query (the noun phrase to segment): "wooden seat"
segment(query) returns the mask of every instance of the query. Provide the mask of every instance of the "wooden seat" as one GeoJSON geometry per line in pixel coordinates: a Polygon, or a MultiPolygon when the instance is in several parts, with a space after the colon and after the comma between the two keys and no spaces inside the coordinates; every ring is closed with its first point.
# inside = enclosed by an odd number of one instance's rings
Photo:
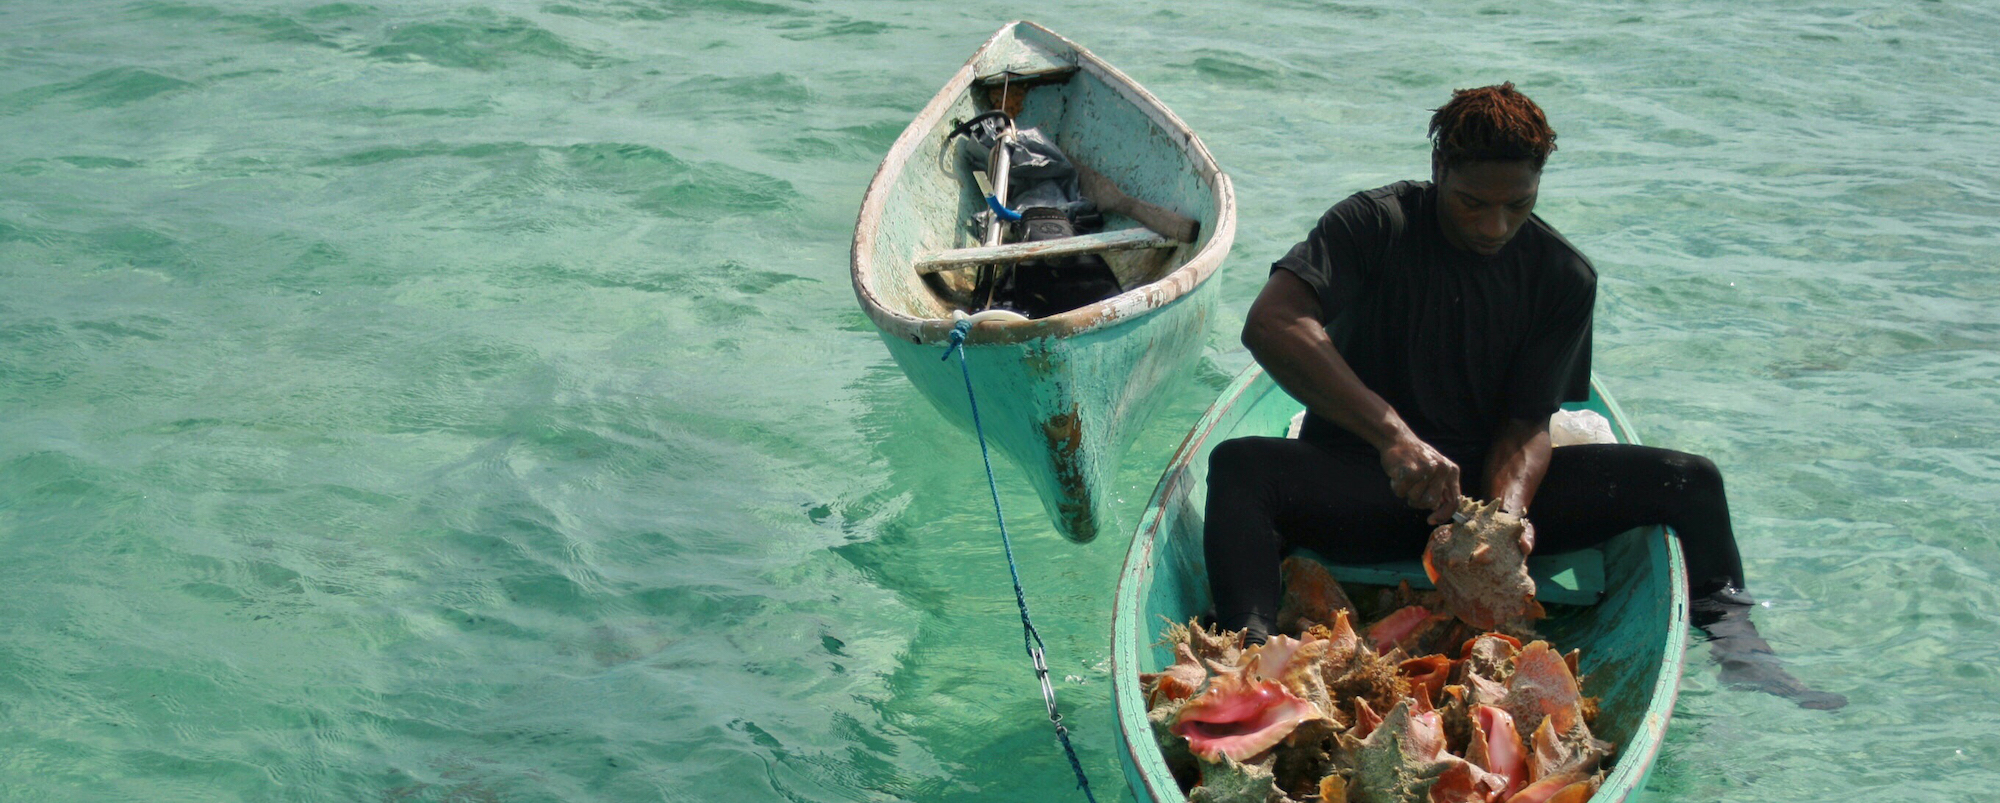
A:
{"type": "Polygon", "coordinates": [[[1174,247],[1183,244],[1143,227],[1131,228],[1057,239],[947,250],[927,254],[916,261],[915,268],[920,275],[994,264],[1010,264],[1029,260],[1126,250],[1174,247]]]}

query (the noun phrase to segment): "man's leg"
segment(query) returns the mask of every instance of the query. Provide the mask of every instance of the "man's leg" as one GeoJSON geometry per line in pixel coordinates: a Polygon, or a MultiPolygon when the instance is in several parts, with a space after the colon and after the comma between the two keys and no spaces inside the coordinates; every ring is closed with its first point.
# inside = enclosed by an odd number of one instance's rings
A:
{"type": "Polygon", "coordinates": [[[1334,449],[1303,440],[1254,437],[1229,440],[1211,452],[1203,548],[1219,623],[1226,629],[1246,629],[1245,642],[1260,643],[1275,622],[1281,595],[1280,561],[1289,549],[1303,545],[1335,561],[1374,562],[1419,556],[1430,528],[1424,523],[1425,513],[1408,507],[1395,496],[1377,458],[1364,452],[1334,449]]]}
{"type": "Polygon", "coordinates": [[[1589,444],[1553,448],[1549,469],[1530,506],[1529,517],[1536,527],[1537,551],[1552,554],[1593,545],[1635,527],[1662,523],[1674,529],[1682,541],[1691,597],[1702,597],[1726,587],[1746,587],[1720,472],[1711,461],[1696,455],[1651,447],[1622,444],[1589,444]]]}
{"type": "Polygon", "coordinates": [[[1567,446],[1552,450],[1550,467],[1529,511],[1536,530],[1537,551],[1551,554],[1595,544],[1638,525],[1666,524],[1679,535],[1688,570],[1693,623],[1710,635],[1713,655],[1721,665],[1720,678],[1729,685],[1760,690],[1795,700],[1803,708],[1833,709],[1846,705],[1845,696],[1811,689],[1787,673],[1749,618],[1755,603],[1748,595],[1719,470],[1707,458],[1653,447],[1608,444],[1567,446]]]}

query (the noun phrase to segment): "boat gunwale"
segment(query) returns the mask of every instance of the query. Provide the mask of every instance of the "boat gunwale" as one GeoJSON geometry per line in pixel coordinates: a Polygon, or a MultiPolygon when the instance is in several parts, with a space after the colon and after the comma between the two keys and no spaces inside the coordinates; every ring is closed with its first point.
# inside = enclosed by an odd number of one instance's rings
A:
{"type": "Polygon", "coordinates": [[[1124,766],[1141,770],[1135,775],[1127,772],[1128,782],[1146,785],[1144,790],[1132,790],[1142,802],[1179,800],[1185,796],[1175,782],[1163,791],[1153,787],[1153,781],[1164,778],[1171,782],[1173,777],[1158,749],[1138,686],[1119,679],[1139,670],[1138,646],[1145,643],[1140,627],[1143,609],[1139,579],[1150,589],[1159,529],[1163,522],[1165,503],[1176,484],[1186,481],[1192,457],[1213,434],[1217,426],[1234,408],[1262,372],[1254,363],[1235,378],[1189,432],[1175,452],[1145,509],[1126,557],[1114,595],[1111,660],[1113,712],[1119,734],[1120,747],[1132,760],[1124,766]]]}
{"type": "Polygon", "coordinates": [[[964,339],[967,346],[1016,344],[1049,337],[1067,337],[1118,326],[1168,305],[1197,288],[1219,269],[1235,239],[1236,224],[1234,187],[1201,140],[1178,116],[1138,83],[1075,42],[1031,21],[1017,20],[1004,25],[980,47],[925,106],[896,140],[871,180],[859,211],[851,252],[851,281],[864,310],[882,333],[921,344],[945,344],[956,322],[953,318],[920,317],[888,308],[875,293],[875,238],[885,211],[889,189],[907,166],[922,139],[937,129],[949,107],[974,83],[976,64],[999,42],[1023,26],[1047,35],[1072,51],[1079,68],[1091,73],[1145,114],[1163,131],[1175,135],[1182,150],[1210,185],[1216,208],[1206,244],[1167,275],[1092,304],[1040,319],[1013,321],[985,321],[974,326],[964,339]]]}
{"type": "MultiPolygon", "coordinates": [[[[1677,705],[1679,684],[1685,670],[1686,632],[1690,626],[1688,584],[1680,540],[1665,527],[1655,526],[1647,536],[1663,539],[1668,573],[1666,586],[1670,596],[1665,642],[1661,649],[1661,668],[1648,698],[1651,702],[1627,743],[1620,746],[1619,759],[1591,800],[1603,797],[1602,803],[1621,803],[1640,791],[1664,743],[1671,714],[1677,705]],[[1626,760],[1634,746],[1642,751],[1637,761],[1626,760]]],[[[1590,378],[1591,389],[1609,413],[1608,417],[1624,442],[1639,445],[1642,441],[1614,397],[1604,390],[1594,374],[1590,378]]]]}
{"type": "MultiPolygon", "coordinates": [[[[1179,484],[1187,481],[1193,458],[1264,375],[1262,367],[1253,363],[1237,375],[1184,438],[1159,481],[1135,530],[1114,594],[1111,654],[1112,706],[1126,778],[1141,803],[1166,803],[1186,800],[1155,743],[1137,674],[1142,671],[1140,651],[1148,639],[1140,629],[1145,609],[1142,598],[1155,583],[1155,558],[1166,507],[1179,484]]],[[[1664,527],[1648,527],[1639,537],[1659,540],[1654,548],[1664,549],[1669,599],[1664,644],[1659,645],[1660,669],[1648,694],[1646,710],[1619,751],[1618,759],[1592,800],[1601,803],[1620,803],[1640,791],[1665,741],[1668,722],[1677,702],[1679,682],[1684,670],[1688,616],[1685,569],[1678,540],[1664,527]]],[[[1625,443],[1641,443],[1615,400],[1592,375],[1589,384],[1625,443]]],[[[1258,396],[1284,391],[1273,382],[1258,396]]]]}

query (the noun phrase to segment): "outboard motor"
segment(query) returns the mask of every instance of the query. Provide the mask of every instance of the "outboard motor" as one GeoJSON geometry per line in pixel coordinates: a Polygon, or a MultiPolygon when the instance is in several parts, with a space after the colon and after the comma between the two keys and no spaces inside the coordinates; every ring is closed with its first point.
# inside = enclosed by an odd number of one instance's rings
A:
{"type": "MultiPolygon", "coordinates": [[[[993,306],[1016,310],[1032,318],[1044,318],[1094,303],[1120,293],[1120,285],[1113,271],[1101,256],[1094,253],[1046,260],[1024,261],[1003,272],[993,293],[993,306]]],[[[1076,222],[1057,207],[1032,207],[1022,210],[1022,220],[1014,225],[1020,243],[1071,237],[1078,233],[1076,222]]]]}
{"type": "MultiPolygon", "coordinates": [[[[1012,224],[1007,242],[1035,242],[1101,231],[1104,222],[1094,203],[1081,195],[1077,170],[1052,139],[1036,128],[1016,129],[1008,145],[1008,206],[1020,210],[1021,219],[1012,224]]],[[[988,300],[988,307],[1014,310],[1036,319],[1072,310],[1114,296],[1122,289],[1115,274],[1100,255],[1088,254],[1044,260],[1033,260],[1002,267],[997,273],[984,273],[975,297],[988,300]]],[[[967,138],[959,153],[968,169],[986,171],[1002,134],[1012,123],[1003,112],[983,113],[952,132],[967,138]]]]}

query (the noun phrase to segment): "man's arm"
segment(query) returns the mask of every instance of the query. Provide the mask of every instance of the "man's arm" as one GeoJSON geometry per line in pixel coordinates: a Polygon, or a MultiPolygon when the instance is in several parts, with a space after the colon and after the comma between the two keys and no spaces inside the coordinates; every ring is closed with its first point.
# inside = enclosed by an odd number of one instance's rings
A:
{"type": "Polygon", "coordinates": [[[1458,509],[1459,466],[1416,437],[1392,407],[1362,383],[1332,343],[1320,319],[1322,307],[1310,284],[1288,270],[1275,270],[1248,313],[1241,341],[1275,381],[1314,413],[1355,434],[1377,448],[1395,493],[1413,507],[1431,510],[1430,524],[1442,524],[1458,509]]]}
{"type": "MultiPolygon", "coordinates": [[[[1488,478],[1487,497],[1498,501],[1502,509],[1525,518],[1529,507],[1549,465],[1551,445],[1547,418],[1535,419],[1509,419],[1501,427],[1489,451],[1484,474],[1488,478]]],[[[1523,536],[1523,551],[1533,551],[1533,531],[1531,526],[1523,536]]]]}

